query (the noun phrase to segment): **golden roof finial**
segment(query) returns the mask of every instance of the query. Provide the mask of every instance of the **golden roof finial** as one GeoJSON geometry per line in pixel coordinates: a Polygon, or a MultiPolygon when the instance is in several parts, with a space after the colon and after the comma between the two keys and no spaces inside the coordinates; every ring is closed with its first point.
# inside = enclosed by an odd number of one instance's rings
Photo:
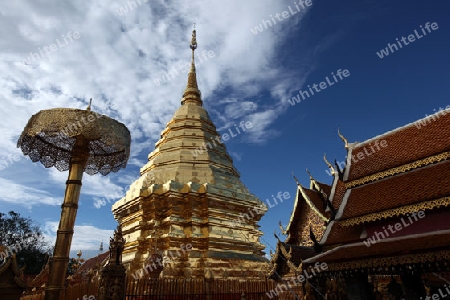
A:
{"type": "Polygon", "coordinates": [[[329,161],[327,160],[326,155],[325,153],[324,155],[324,160],[325,162],[331,170],[332,175],[336,174],[335,173],[335,170],[329,161]]]}
{"type": "Polygon", "coordinates": [[[92,110],[91,109],[92,99],[91,97],[90,100],[88,107],[85,109],[88,111],[92,110]]]}
{"type": "Polygon", "coordinates": [[[202,105],[201,94],[198,88],[196,77],[195,60],[194,56],[194,52],[197,48],[196,34],[195,23],[194,24],[194,28],[192,34],[191,42],[190,47],[192,50],[191,68],[188,74],[188,82],[185,90],[183,94],[182,105],[186,102],[196,103],[198,105],[202,105]]]}
{"type": "Polygon", "coordinates": [[[279,226],[280,230],[283,235],[287,235],[287,233],[286,229],[283,228],[281,221],[279,221],[279,226]]]}
{"type": "Polygon", "coordinates": [[[306,167],[306,171],[309,175],[311,181],[312,180],[313,182],[314,179],[312,175],[306,167]]]}
{"type": "Polygon", "coordinates": [[[340,138],[341,138],[345,145],[345,148],[348,149],[348,140],[340,133],[339,126],[338,128],[338,134],[340,138]]]}
{"type": "Polygon", "coordinates": [[[196,37],[195,22],[194,24],[194,28],[192,34],[191,42],[190,47],[192,50],[192,56],[191,67],[191,71],[193,71],[195,72],[194,54],[194,50],[195,51],[197,47],[196,37]]]}
{"type": "Polygon", "coordinates": [[[291,172],[293,177],[297,184],[298,185],[300,185],[299,181],[298,181],[293,172],[291,172]]]}

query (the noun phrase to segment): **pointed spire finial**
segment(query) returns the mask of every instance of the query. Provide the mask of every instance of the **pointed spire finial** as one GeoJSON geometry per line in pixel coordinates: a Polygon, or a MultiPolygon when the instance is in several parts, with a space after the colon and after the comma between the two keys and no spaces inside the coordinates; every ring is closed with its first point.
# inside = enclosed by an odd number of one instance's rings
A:
{"type": "Polygon", "coordinates": [[[191,42],[190,47],[193,51],[194,52],[197,47],[196,37],[196,33],[195,24],[194,22],[194,28],[192,34],[191,42]]]}
{"type": "Polygon", "coordinates": [[[314,180],[313,176],[312,175],[306,167],[306,172],[309,174],[310,180],[314,180]]]}
{"type": "Polygon", "coordinates": [[[182,105],[187,102],[194,103],[201,106],[202,105],[201,94],[197,84],[196,75],[195,62],[194,53],[197,48],[196,34],[195,23],[194,24],[194,28],[192,32],[192,35],[190,47],[192,51],[191,67],[188,76],[188,82],[185,90],[183,96],[181,103],[182,105]]]}
{"type": "Polygon", "coordinates": [[[345,145],[345,148],[348,149],[348,140],[340,133],[339,126],[338,128],[338,134],[340,138],[341,138],[345,145]]]}
{"type": "Polygon", "coordinates": [[[281,231],[281,232],[283,235],[287,235],[287,233],[286,229],[284,229],[282,225],[281,220],[279,222],[279,227],[281,231]]]}

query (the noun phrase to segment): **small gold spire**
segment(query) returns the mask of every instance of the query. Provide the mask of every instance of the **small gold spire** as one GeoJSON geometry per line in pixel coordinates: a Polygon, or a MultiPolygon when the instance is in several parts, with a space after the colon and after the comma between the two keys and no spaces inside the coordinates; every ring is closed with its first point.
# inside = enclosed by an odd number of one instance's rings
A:
{"type": "Polygon", "coordinates": [[[306,171],[309,175],[311,181],[314,181],[314,179],[312,175],[306,167],[306,171]]]}
{"type": "Polygon", "coordinates": [[[190,73],[193,72],[195,73],[195,65],[194,52],[197,48],[196,36],[195,23],[194,24],[194,28],[192,34],[191,42],[190,47],[192,49],[192,53],[191,66],[190,73]]]}
{"type": "Polygon", "coordinates": [[[191,68],[188,74],[188,82],[185,90],[183,94],[182,105],[187,102],[194,103],[201,106],[202,105],[201,94],[197,84],[196,75],[195,62],[194,53],[197,48],[197,46],[195,24],[194,23],[194,28],[192,34],[191,42],[190,47],[192,50],[191,68]]]}
{"type": "Polygon", "coordinates": [[[336,171],[335,173],[335,170],[329,161],[327,160],[326,155],[325,153],[324,156],[324,160],[325,162],[331,170],[332,175],[335,175],[336,171]]]}
{"type": "Polygon", "coordinates": [[[338,128],[338,134],[340,138],[341,138],[345,145],[345,148],[348,149],[348,140],[340,133],[339,126],[338,128]]]}
{"type": "Polygon", "coordinates": [[[281,221],[279,221],[279,227],[281,231],[281,232],[283,235],[287,235],[287,233],[286,229],[283,228],[281,221]]]}
{"type": "Polygon", "coordinates": [[[90,101],[88,107],[86,109],[87,111],[91,111],[92,98],[90,98],[90,101]]]}

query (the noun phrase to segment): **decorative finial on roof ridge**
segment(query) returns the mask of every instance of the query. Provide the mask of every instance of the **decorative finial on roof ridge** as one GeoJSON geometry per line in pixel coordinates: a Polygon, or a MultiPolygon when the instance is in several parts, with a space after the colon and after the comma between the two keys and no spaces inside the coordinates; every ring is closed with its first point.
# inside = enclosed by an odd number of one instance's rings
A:
{"type": "Polygon", "coordinates": [[[279,242],[281,243],[281,241],[277,235],[276,233],[276,229],[274,232],[274,236],[278,241],[279,242]]]}
{"type": "Polygon", "coordinates": [[[283,235],[287,235],[287,233],[286,229],[284,229],[282,225],[281,220],[279,222],[279,226],[280,230],[283,235]]]}
{"type": "Polygon", "coordinates": [[[309,171],[307,167],[306,169],[306,173],[307,172],[309,176],[311,181],[315,181],[312,175],[309,171]]]}
{"type": "Polygon", "coordinates": [[[192,32],[192,35],[190,47],[192,51],[191,67],[188,76],[188,82],[185,90],[183,94],[182,105],[186,102],[196,103],[198,105],[202,106],[201,94],[197,84],[195,62],[194,53],[197,48],[196,34],[195,23],[194,24],[194,28],[192,32]]]}
{"type": "Polygon", "coordinates": [[[349,144],[347,139],[340,133],[340,130],[338,126],[338,134],[340,138],[341,138],[345,145],[346,150],[347,149],[349,148],[349,144]]]}
{"type": "Polygon", "coordinates": [[[293,172],[291,172],[293,177],[297,184],[298,185],[300,185],[299,181],[298,181],[293,172]]]}
{"type": "Polygon", "coordinates": [[[332,175],[335,175],[336,171],[335,170],[329,161],[327,160],[326,155],[325,153],[324,155],[324,160],[325,162],[331,170],[332,175]]]}

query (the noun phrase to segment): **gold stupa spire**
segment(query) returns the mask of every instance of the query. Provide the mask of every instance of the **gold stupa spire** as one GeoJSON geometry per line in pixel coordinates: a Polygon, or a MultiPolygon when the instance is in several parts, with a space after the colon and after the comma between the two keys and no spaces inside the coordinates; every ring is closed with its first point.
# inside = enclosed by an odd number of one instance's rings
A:
{"type": "Polygon", "coordinates": [[[190,47],[192,50],[192,56],[190,72],[188,74],[188,80],[186,88],[183,94],[182,105],[186,103],[194,103],[201,106],[202,105],[201,94],[197,84],[196,75],[194,52],[197,47],[196,36],[195,23],[194,28],[192,33],[192,37],[190,47]]]}

